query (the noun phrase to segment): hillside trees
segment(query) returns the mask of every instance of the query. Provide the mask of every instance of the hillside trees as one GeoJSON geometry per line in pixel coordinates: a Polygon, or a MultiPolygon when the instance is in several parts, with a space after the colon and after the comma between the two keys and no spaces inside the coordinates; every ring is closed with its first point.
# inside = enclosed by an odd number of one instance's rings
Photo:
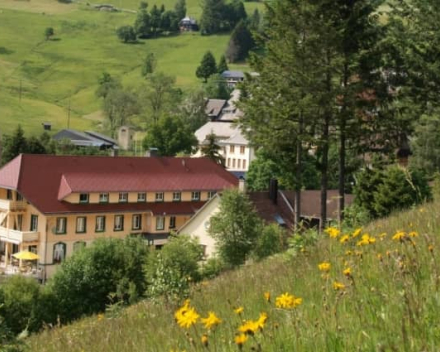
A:
{"type": "Polygon", "coordinates": [[[226,3],[225,0],[202,0],[202,13],[200,23],[202,34],[213,34],[233,29],[238,22],[247,17],[242,0],[234,0],[230,3],[226,3]]]}
{"type": "Polygon", "coordinates": [[[179,21],[185,17],[187,9],[186,8],[186,1],[184,0],[177,0],[176,5],[175,3],[174,11],[176,15],[176,17],[179,21]]]}
{"type": "Polygon", "coordinates": [[[143,142],[145,150],[152,148],[158,148],[158,155],[163,156],[175,156],[179,153],[191,154],[194,148],[197,144],[197,140],[193,133],[190,129],[188,124],[186,124],[183,118],[179,116],[165,115],[160,118],[157,123],[153,125],[148,129],[147,134],[143,142]]]}
{"type": "Polygon", "coordinates": [[[220,59],[219,63],[217,67],[217,72],[218,74],[222,74],[224,71],[228,71],[229,69],[229,67],[228,67],[225,55],[222,55],[220,59]]]}
{"type": "Polygon", "coordinates": [[[116,33],[119,39],[124,43],[132,43],[136,42],[137,38],[136,33],[133,27],[131,26],[120,26],[116,31],[116,33]]]}
{"type": "Polygon", "coordinates": [[[103,102],[103,109],[105,113],[107,118],[108,128],[113,137],[116,133],[116,129],[123,125],[127,124],[129,117],[133,116],[139,112],[139,107],[137,98],[135,94],[127,90],[117,89],[112,89],[105,98],[103,102]]]}
{"type": "Polygon", "coordinates": [[[199,66],[197,67],[196,72],[196,76],[199,78],[203,79],[206,84],[208,78],[212,75],[216,73],[217,71],[216,61],[211,51],[207,51],[204,55],[199,66]]]}
{"type": "Polygon", "coordinates": [[[255,46],[254,40],[246,22],[241,19],[237,24],[232,33],[228,45],[226,52],[226,56],[231,63],[244,60],[248,55],[249,51],[255,46]]]}
{"type": "Polygon", "coordinates": [[[143,77],[145,77],[149,75],[150,74],[154,73],[155,69],[157,65],[157,60],[154,54],[155,53],[149,53],[145,58],[142,66],[142,70],[141,72],[143,77]]]}
{"type": "MultiPolygon", "coordinates": [[[[292,173],[296,174],[297,188],[301,183],[302,167],[301,162],[304,151],[314,144],[321,177],[321,227],[326,223],[326,197],[328,185],[329,153],[332,142],[338,140],[339,158],[339,186],[341,215],[344,207],[345,176],[347,146],[358,148],[372,135],[383,137],[378,131],[384,131],[390,119],[385,115],[388,101],[387,88],[380,75],[381,55],[379,48],[382,32],[375,12],[382,1],[356,0],[348,4],[344,1],[335,1],[320,0],[312,3],[305,1],[281,1],[273,4],[268,12],[266,29],[263,36],[266,56],[254,57],[253,64],[260,77],[249,81],[247,89],[251,94],[243,98],[245,114],[243,123],[252,141],[274,151],[290,151],[296,155],[292,173]]],[[[297,191],[297,221],[300,212],[299,195],[297,191]]]]}

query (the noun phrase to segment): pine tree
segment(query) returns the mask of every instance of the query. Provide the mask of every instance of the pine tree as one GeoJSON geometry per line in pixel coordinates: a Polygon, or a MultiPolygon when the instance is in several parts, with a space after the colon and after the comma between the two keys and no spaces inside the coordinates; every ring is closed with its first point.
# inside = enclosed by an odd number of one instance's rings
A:
{"type": "Polygon", "coordinates": [[[226,53],[228,60],[232,63],[238,61],[242,61],[246,59],[248,55],[250,50],[254,47],[255,43],[253,39],[252,35],[245,22],[246,21],[241,20],[236,26],[233,31],[230,39],[226,53]]]}
{"type": "Polygon", "coordinates": [[[175,5],[175,10],[176,16],[178,20],[179,21],[186,17],[186,10],[187,12],[186,5],[186,1],[184,0],[178,0],[175,5]]]}
{"type": "Polygon", "coordinates": [[[222,55],[219,62],[218,67],[218,73],[221,74],[225,71],[228,71],[229,69],[229,67],[228,67],[225,55],[222,55]]]}
{"type": "Polygon", "coordinates": [[[157,60],[153,52],[146,55],[142,69],[142,76],[145,77],[153,73],[154,73],[157,64],[157,60]]]}
{"type": "Polygon", "coordinates": [[[214,57],[211,51],[207,51],[203,57],[199,66],[196,71],[196,76],[199,78],[204,79],[205,84],[207,81],[208,77],[217,72],[216,62],[214,57]]]}
{"type": "Polygon", "coordinates": [[[216,163],[221,165],[225,168],[225,161],[224,157],[220,154],[221,147],[217,144],[217,138],[215,134],[210,132],[209,136],[208,134],[204,143],[201,147],[201,151],[202,155],[212,160],[216,163]]]}
{"type": "Polygon", "coordinates": [[[211,34],[219,32],[222,28],[222,24],[224,11],[225,7],[225,0],[202,0],[202,13],[200,23],[202,34],[211,34]]]}
{"type": "Polygon", "coordinates": [[[144,8],[139,9],[134,25],[134,29],[137,35],[141,38],[147,38],[151,33],[151,25],[150,16],[148,12],[146,7],[144,8]]]}
{"type": "Polygon", "coordinates": [[[11,136],[4,136],[3,139],[2,155],[1,164],[3,165],[13,159],[17,156],[22,153],[26,153],[28,150],[27,145],[27,141],[24,135],[24,132],[21,126],[22,125],[18,125],[16,129],[11,136]]]}

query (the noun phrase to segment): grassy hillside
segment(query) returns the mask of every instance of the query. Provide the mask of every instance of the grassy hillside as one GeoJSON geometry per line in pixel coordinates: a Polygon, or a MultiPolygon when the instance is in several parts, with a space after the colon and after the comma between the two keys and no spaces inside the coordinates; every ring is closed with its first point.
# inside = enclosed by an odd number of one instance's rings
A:
{"type": "MultiPolygon", "coordinates": [[[[158,59],[158,69],[176,76],[178,86],[184,89],[189,89],[199,84],[194,72],[204,53],[211,49],[218,59],[227,47],[228,35],[203,37],[198,34],[188,34],[144,41],[135,45],[120,44],[115,34],[115,29],[121,25],[133,24],[136,15],[128,12],[113,13],[99,12],[84,4],[61,4],[53,0],[38,0],[26,1],[0,0],[0,93],[0,114],[2,122],[1,132],[8,133],[20,122],[28,133],[40,133],[42,121],[52,121],[55,130],[66,127],[69,102],[72,110],[70,127],[81,129],[90,127],[99,120],[100,103],[94,95],[97,78],[103,71],[108,71],[113,75],[121,77],[124,84],[135,86],[141,84],[140,67],[142,59],[150,52],[154,52],[158,59]],[[44,29],[52,26],[55,31],[55,39],[48,41],[44,41],[44,29]]],[[[114,0],[104,2],[128,9],[137,9],[139,0],[114,0]]],[[[187,0],[188,13],[197,17],[200,13],[199,0],[187,0]]],[[[171,9],[174,5],[174,0],[157,1],[171,9]]],[[[252,12],[257,4],[249,3],[248,9],[252,12]]],[[[148,1],[151,7],[154,1],[148,1]]]]}
{"type": "MultiPolygon", "coordinates": [[[[340,234],[335,230],[321,237],[316,245],[297,241],[297,256],[281,256],[225,274],[215,280],[197,285],[192,292],[190,305],[204,319],[211,310],[222,322],[208,331],[199,320],[187,329],[179,327],[174,318],[177,306],[144,302],[115,314],[100,315],[85,319],[72,325],[47,331],[28,340],[30,351],[85,351],[89,352],[102,351],[237,351],[236,337],[245,340],[241,351],[437,351],[440,344],[440,275],[438,259],[440,224],[439,203],[434,203],[373,223],[364,229],[340,234]],[[239,335],[239,326],[248,331],[256,331],[244,337],[239,335]],[[206,334],[208,347],[203,346],[201,339],[206,334]],[[244,307],[240,315],[233,311],[238,307],[244,307]],[[291,300],[289,294],[301,299],[291,300]]],[[[187,309],[187,318],[195,314],[187,309]]]]}

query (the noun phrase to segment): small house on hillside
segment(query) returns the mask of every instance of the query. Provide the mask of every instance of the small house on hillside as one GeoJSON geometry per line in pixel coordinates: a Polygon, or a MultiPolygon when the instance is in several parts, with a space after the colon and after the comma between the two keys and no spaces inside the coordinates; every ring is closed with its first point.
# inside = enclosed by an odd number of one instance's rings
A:
{"type": "Polygon", "coordinates": [[[184,17],[179,23],[179,27],[181,32],[190,31],[198,31],[199,29],[199,27],[195,19],[191,17],[184,17]]]}
{"type": "Polygon", "coordinates": [[[235,87],[237,84],[238,83],[243,81],[245,77],[244,73],[241,71],[235,71],[227,70],[222,73],[221,76],[226,80],[228,87],[235,87]]]}
{"type": "Polygon", "coordinates": [[[118,143],[113,139],[109,137],[93,131],[88,131],[82,132],[72,129],[64,129],[56,133],[52,138],[56,141],[67,140],[75,146],[80,147],[93,147],[98,148],[102,150],[107,149],[118,149],[118,143]]]}

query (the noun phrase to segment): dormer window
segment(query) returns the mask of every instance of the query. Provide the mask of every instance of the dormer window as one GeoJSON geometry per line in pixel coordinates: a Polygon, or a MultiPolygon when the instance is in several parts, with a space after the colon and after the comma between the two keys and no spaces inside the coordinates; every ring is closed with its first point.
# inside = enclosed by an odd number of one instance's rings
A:
{"type": "Polygon", "coordinates": [[[199,201],[200,199],[200,191],[194,191],[196,192],[192,192],[192,195],[191,200],[194,201],[199,201]]]}
{"type": "Polygon", "coordinates": [[[108,203],[109,199],[109,194],[107,193],[100,193],[99,196],[99,202],[102,203],[108,203]]]}
{"type": "Polygon", "coordinates": [[[176,202],[180,202],[181,200],[181,192],[173,192],[173,201],[176,202]]]}
{"type": "Polygon", "coordinates": [[[146,202],[146,193],[144,192],[140,193],[138,193],[137,201],[140,202],[146,202]]]}
{"type": "Polygon", "coordinates": [[[119,194],[119,202],[121,203],[128,202],[128,193],[126,192],[122,192],[120,193],[119,194]]]}
{"type": "Polygon", "coordinates": [[[164,193],[162,192],[157,192],[155,195],[155,201],[158,202],[163,202],[164,200],[164,193]]]}
{"type": "Polygon", "coordinates": [[[89,194],[87,193],[81,193],[79,196],[79,203],[88,203],[89,201],[89,194]]]}

